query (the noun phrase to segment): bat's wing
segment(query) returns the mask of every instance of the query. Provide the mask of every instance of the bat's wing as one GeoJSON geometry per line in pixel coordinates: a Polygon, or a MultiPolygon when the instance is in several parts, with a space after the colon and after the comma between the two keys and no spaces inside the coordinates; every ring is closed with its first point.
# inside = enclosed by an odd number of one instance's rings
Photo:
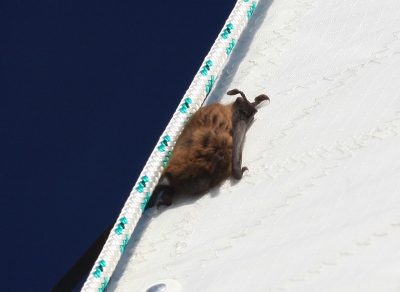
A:
{"type": "Polygon", "coordinates": [[[254,116],[257,111],[256,106],[260,103],[265,100],[269,100],[268,96],[263,94],[256,97],[254,102],[250,103],[243,92],[236,89],[234,89],[227,92],[228,95],[240,94],[243,97],[238,97],[232,106],[232,119],[233,135],[232,158],[232,176],[236,179],[241,179],[244,171],[249,169],[246,167],[242,167],[242,154],[245,135],[254,118],[254,116]]]}
{"type": "Polygon", "coordinates": [[[247,131],[248,126],[247,122],[241,119],[237,120],[233,127],[233,135],[232,158],[232,176],[236,179],[241,179],[244,171],[248,170],[247,166],[242,168],[242,154],[245,135],[247,131]]]}

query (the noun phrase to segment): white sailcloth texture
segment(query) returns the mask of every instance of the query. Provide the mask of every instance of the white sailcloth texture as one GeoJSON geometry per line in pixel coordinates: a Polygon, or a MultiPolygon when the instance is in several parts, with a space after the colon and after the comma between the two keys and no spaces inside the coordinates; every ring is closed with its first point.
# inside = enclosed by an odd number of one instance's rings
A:
{"type": "Polygon", "coordinates": [[[260,108],[246,137],[242,164],[250,169],[240,181],[228,180],[200,198],[187,198],[159,211],[154,208],[144,212],[108,285],[108,291],[144,291],[158,284],[171,291],[400,291],[400,7],[399,0],[260,0],[256,10],[209,97],[208,102],[230,103],[234,97],[224,95],[228,89],[237,88],[246,93],[249,99],[265,92],[271,99],[270,104],[260,108]]]}

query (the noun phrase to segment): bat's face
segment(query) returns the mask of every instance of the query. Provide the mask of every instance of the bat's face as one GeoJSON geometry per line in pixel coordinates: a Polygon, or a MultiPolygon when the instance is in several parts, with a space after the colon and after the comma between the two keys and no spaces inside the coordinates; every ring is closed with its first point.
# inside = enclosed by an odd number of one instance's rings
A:
{"type": "MultiPolygon", "coordinates": [[[[257,110],[248,100],[242,97],[238,97],[234,103],[233,104],[233,112],[232,121],[244,121],[248,126],[250,125],[257,110]]],[[[234,128],[236,125],[235,123],[234,128]]]]}
{"type": "Polygon", "coordinates": [[[239,110],[242,118],[251,117],[253,117],[257,112],[256,106],[263,102],[264,101],[268,101],[270,100],[268,96],[264,94],[262,94],[256,97],[254,101],[250,103],[246,97],[244,93],[236,89],[235,89],[228,91],[227,94],[230,95],[240,94],[241,96],[237,98],[233,104],[233,106],[239,110]]]}
{"type": "Polygon", "coordinates": [[[254,102],[250,103],[242,91],[235,89],[227,92],[228,95],[241,94],[234,103],[225,106],[217,103],[199,109],[192,117],[182,132],[176,143],[168,165],[164,170],[158,183],[146,208],[164,205],[169,206],[172,202],[172,197],[175,191],[183,192],[189,195],[194,195],[204,193],[224,180],[230,175],[237,179],[241,179],[243,174],[247,167],[242,167],[242,154],[245,135],[257,111],[256,106],[265,100],[270,100],[266,95],[260,95],[256,97],[254,102]],[[190,140],[190,145],[186,142],[190,140]]]}

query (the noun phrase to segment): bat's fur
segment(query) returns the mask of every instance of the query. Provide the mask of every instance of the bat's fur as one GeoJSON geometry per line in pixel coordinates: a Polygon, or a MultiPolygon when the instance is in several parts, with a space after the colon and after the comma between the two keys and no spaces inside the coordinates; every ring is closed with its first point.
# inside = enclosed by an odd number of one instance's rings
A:
{"type": "Polygon", "coordinates": [[[232,104],[226,106],[216,103],[205,107],[201,108],[193,115],[177,140],[172,154],[170,160],[163,173],[170,173],[171,177],[171,183],[177,191],[195,195],[205,192],[219,183],[230,175],[232,170],[232,116],[232,104]]]}
{"type": "Polygon", "coordinates": [[[149,208],[156,205],[158,209],[162,205],[171,205],[173,195],[176,191],[191,195],[195,195],[204,193],[224,180],[231,174],[236,179],[241,179],[243,173],[248,167],[241,167],[242,152],[245,133],[252,122],[257,111],[256,106],[263,101],[270,99],[265,95],[258,95],[253,103],[249,102],[243,92],[233,89],[226,94],[231,95],[240,94],[236,101],[228,105],[224,105],[216,103],[201,108],[193,115],[177,140],[168,164],[164,170],[147,206],[149,208]]]}

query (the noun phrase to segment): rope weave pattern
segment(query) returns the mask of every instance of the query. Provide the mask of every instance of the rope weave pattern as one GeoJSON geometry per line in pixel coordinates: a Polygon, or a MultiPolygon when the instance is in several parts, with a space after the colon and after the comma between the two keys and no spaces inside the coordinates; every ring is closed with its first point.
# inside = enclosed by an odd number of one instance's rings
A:
{"type": "Polygon", "coordinates": [[[164,167],[167,163],[176,140],[190,116],[199,108],[210,91],[216,79],[250,18],[253,13],[258,1],[238,0],[223,28],[187,91],[147,162],[131,192],[110,234],[81,291],[104,291],[131,235],[147,203],[164,167]]]}

